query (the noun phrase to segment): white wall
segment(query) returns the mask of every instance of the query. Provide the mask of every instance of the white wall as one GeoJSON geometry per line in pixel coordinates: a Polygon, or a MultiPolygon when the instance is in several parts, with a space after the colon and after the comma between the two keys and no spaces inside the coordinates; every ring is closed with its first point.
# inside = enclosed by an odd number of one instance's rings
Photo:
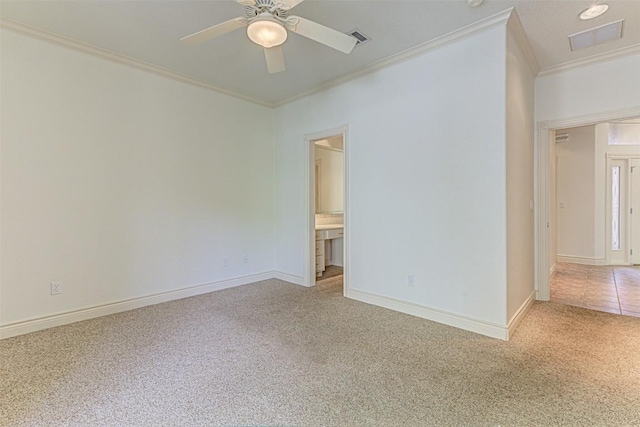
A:
{"type": "Polygon", "coordinates": [[[535,94],[536,121],[570,118],[591,114],[617,110],[627,108],[640,108],[640,52],[626,56],[546,75],[540,76],[536,79],[535,94]]]}
{"type": "Polygon", "coordinates": [[[321,178],[319,183],[320,193],[318,200],[320,205],[315,207],[317,212],[343,212],[343,190],[344,186],[343,171],[343,159],[344,157],[342,152],[329,149],[316,145],[315,150],[315,159],[321,161],[321,178]]]}
{"type": "Polygon", "coordinates": [[[556,134],[569,134],[569,141],[556,143],[557,168],[556,173],[556,185],[557,203],[556,207],[557,227],[557,246],[558,256],[582,258],[589,260],[595,259],[594,229],[595,225],[594,214],[595,186],[595,126],[586,126],[577,128],[560,130],[556,134]]]}
{"type": "Polygon", "coordinates": [[[640,124],[634,123],[611,123],[609,126],[608,139],[609,143],[613,145],[640,145],[640,124]]]}
{"type": "MultiPolygon", "coordinates": [[[[534,226],[533,195],[534,185],[533,179],[534,137],[534,74],[515,33],[509,24],[507,30],[506,85],[506,179],[507,225],[507,320],[511,321],[535,290],[534,226]]],[[[510,19],[518,19],[514,16],[510,19]]]]}
{"type": "Polygon", "coordinates": [[[273,218],[273,112],[269,109],[124,66],[2,29],[1,194],[1,228],[0,325],[264,271],[272,270],[273,218]],[[62,279],[65,292],[51,297],[49,282],[62,279]],[[249,264],[241,263],[243,254],[249,254],[249,264]],[[229,267],[222,267],[222,258],[229,258],[229,267]],[[251,126],[246,126],[246,117],[251,117],[251,126]]]}
{"type": "Polygon", "coordinates": [[[304,210],[306,179],[304,175],[305,155],[304,134],[350,124],[349,156],[350,184],[350,287],[369,294],[393,298],[500,325],[506,325],[505,62],[505,26],[497,26],[476,35],[348,82],[340,86],[285,105],[276,110],[275,243],[275,266],[277,270],[302,277],[307,214],[304,210]],[[415,288],[407,285],[408,274],[415,274],[415,288]]]}
{"type": "MultiPolygon", "coordinates": [[[[2,50],[2,142],[0,154],[1,188],[0,320],[3,324],[272,269],[302,277],[306,228],[304,204],[306,190],[304,134],[350,124],[350,287],[368,295],[386,297],[497,328],[507,326],[507,251],[528,219],[520,202],[530,196],[516,194],[529,186],[523,173],[507,190],[509,160],[527,167],[528,138],[514,135],[528,126],[528,76],[518,76],[521,64],[511,65],[507,81],[506,26],[494,26],[479,33],[284,106],[274,111],[4,31],[2,50]],[[507,127],[507,89],[522,96],[508,106],[520,109],[507,127]],[[64,295],[49,297],[49,282],[64,280],[64,295]],[[407,286],[408,274],[415,275],[415,286],[407,286]],[[246,116],[254,117],[251,128],[242,121],[246,116]],[[508,223],[507,208],[517,206],[508,223]],[[239,262],[248,252],[250,264],[239,262]],[[222,258],[229,258],[229,267],[222,267],[222,258]]],[[[526,249],[510,258],[511,265],[525,266],[509,298],[518,303],[528,288],[526,249]]]]}

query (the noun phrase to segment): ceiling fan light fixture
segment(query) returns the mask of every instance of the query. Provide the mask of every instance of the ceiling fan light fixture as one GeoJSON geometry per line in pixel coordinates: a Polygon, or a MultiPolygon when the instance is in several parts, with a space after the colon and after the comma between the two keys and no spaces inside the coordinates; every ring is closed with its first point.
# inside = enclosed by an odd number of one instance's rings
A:
{"type": "Polygon", "coordinates": [[[579,16],[580,20],[588,20],[593,19],[603,14],[607,11],[609,6],[606,4],[594,4],[581,12],[579,16]]]}
{"type": "Polygon", "coordinates": [[[265,18],[251,22],[247,28],[247,34],[250,40],[259,45],[265,48],[270,48],[278,46],[282,44],[286,41],[288,35],[286,29],[279,23],[272,19],[265,18]]]}

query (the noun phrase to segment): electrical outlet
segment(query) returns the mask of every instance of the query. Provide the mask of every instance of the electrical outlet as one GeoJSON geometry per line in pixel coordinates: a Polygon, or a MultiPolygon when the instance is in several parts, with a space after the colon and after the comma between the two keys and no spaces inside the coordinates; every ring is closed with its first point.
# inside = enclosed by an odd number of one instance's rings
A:
{"type": "Polygon", "coordinates": [[[415,276],[413,275],[408,275],[408,279],[407,282],[409,287],[415,287],[415,276]]]}
{"type": "Polygon", "coordinates": [[[56,295],[61,294],[63,289],[63,285],[62,281],[53,281],[55,282],[51,282],[51,295],[56,295]]]}
{"type": "Polygon", "coordinates": [[[246,255],[243,255],[243,263],[247,264],[248,262],[249,264],[249,258],[248,254],[244,254],[246,255]]]}
{"type": "Polygon", "coordinates": [[[223,267],[228,267],[228,259],[226,258],[224,258],[222,264],[223,267]]]}

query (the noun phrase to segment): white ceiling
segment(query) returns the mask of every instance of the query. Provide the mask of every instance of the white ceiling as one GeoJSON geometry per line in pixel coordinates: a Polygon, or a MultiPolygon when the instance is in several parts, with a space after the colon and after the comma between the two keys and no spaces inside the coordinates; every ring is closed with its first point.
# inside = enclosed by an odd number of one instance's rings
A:
{"type": "Polygon", "coordinates": [[[370,42],[356,48],[349,56],[292,33],[283,47],[287,66],[285,73],[267,74],[262,48],[250,42],[243,28],[198,46],[188,46],[179,42],[180,38],[202,29],[243,14],[243,7],[231,0],[201,0],[67,1],[0,0],[0,17],[63,36],[146,62],[244,96],[270,103],[277,103],[312,89],[325,82],[350,74],[371,64],[512,7],[516,9],[535,55],[543,70],[565,63],[640,44],[640,0],[603,0],[610,5],[608,13],[591,21],[580,21],[577,14],[590,5],[590,0],[485,0],[480,7],[470,8],[465,0],[360,1],[350,0],[306,0],[291,12],[343,32],[357,28],[371,38],[370,42]],[[622,39],[575,52],[569,50],[568,35],[623,18],[625,22],[622,39]]]}

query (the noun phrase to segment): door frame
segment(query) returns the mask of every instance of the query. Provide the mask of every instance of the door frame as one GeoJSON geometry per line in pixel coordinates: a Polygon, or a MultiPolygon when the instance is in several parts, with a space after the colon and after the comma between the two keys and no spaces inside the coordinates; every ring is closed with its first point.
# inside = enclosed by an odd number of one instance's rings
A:
{"type": "Polygon", "coordinates": [[[621,204],[620,208],[621,212],[620,219],[621,233],[624,237],[624,244],[621,248],[623,252],[623,258],[615,259],[612,253],[611,245],[611,212],[609,207],[606,212],[606,222],[607,226],[605,240],[607,244],[606,249],[606,255],[607,263],[611,265],[633,265],[633,258],[630,251],[633,247],[633,231],[632,216],[630,210],[633,206],[633,200],[632,193],[633,189],[632,182],[632,161],[640,161],[640,156],[637,154],[621,154],[608,154],[606,160],[606,183],[607,187],[606,194],[606,206],[611,207],[611,168],[614,162],[624,162],[621,168],[621,204]]]}
{"type": "Polygon", "coordinates": [[[537,208],[535,212],[535,271],[536,299],[546,301],[550,300],[549,230],[550,208],[548,201],[549,193],[549,142],[551,138],[550,134],[561,129],[591,125],[617,120],[622,120],[640,117],[640,107],[633,107],[624,109],[603,112],[586,115],[537,122],[537,129],[536,142],[534,148],[534,197],[537,208]]]}
{"type": "Polygon", "coordinates": [[[640,203],[640,199],[637,198],[640,194],[640,158],[636,157],[630,158],[629,173],[630,174],[629,181],[629,202],[631,209],[634,209],[633,214],[629,213],[629,228],[630,236],[629,243],[632,249],[637,251],[635,255],[630,254],[630,265],[636,265],[640,264],[640,229],[640,203]],[[633,172],[634,168],[638,168],[639,171],[633,172]],[[638,189],[634,185],[634,181],[638,185],[638,189]],[[638,228],[634,228],[634,218],[635,220],[635,224],[638,228]],[[636,197],[634,199],[634,189],[636,197]]]}
{"type": "Polygon", "coordinates": [[[315,285],[316,276],[315,249],[315,141],[341,135],[343,140],[343,219],[344,223],[343,250],[344,257],[343,276],[343,295],[346,296],[350,281],[350,248],[349,179],[349,145],[350,124],[344,125],[304,135],[305,157],[305,174],[306,178],[305,193],[305,221],[306,225],[304,259],[304,285],[310,287],[315,285]]]}
{"type": "Polygon", "coordinates": [[[605,177],[606,183],[606,198],[605,204],[606,208],[605,219],[606,228],[605,235],[605,245],[606,261],[608,265],[630,265],[631,227],[629,211],[631,195],[630,161],[632,157],[630,156],[615,154],[607,154],[606,159],[606,173],[605,177]],[[620,229],[621,243],[620,254],[614,254],[614,250],[611,248],[612,238],[612,214],[611,210],[612,202],[612,183],[611,168],[614,166],[620,166],[620,221],[619,225],[620,229]]]}

